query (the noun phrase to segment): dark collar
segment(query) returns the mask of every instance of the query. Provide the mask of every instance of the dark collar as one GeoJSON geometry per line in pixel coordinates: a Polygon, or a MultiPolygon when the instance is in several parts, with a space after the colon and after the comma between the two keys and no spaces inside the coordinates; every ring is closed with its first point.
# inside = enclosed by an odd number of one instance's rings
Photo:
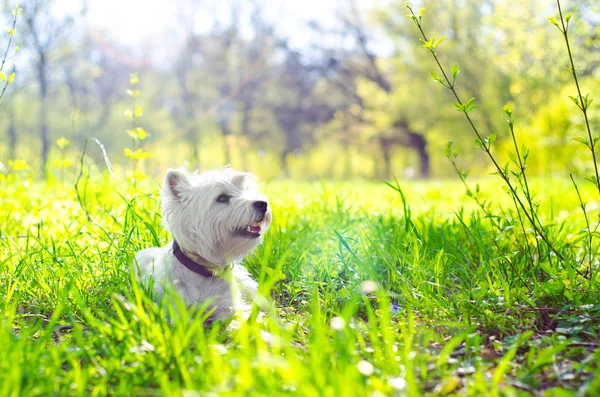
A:
{"type": "MultiPolygon", "coordinates": [[[[177,260],[187,268],[193,272],[202,276],[206,278],[211,278],[216,277],[212,270],[210,270],[202,263],[196,262],[184,254],[181,249],[176,240],[174,238],[173,243],[173,253],[177,260]]],[[[208,263],[204,258],[200,258],[204,263],[208,263]]]]}

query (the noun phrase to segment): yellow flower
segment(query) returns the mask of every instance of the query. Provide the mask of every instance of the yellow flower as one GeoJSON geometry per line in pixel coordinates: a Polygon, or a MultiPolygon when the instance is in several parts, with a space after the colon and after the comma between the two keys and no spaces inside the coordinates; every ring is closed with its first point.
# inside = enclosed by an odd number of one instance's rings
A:
{"type": "Polygon", "coordinates": [[[72,164],[71,160],[67,159],[63,160],[55,160],[54,162],[54,166],[57,168],[67,168],[72,164]]]}
{"type": "Polygon", "coordinates": [[[56,145],[57,144],[59,148],[63,149],[69,145],[70,143],[70,141],[64,137],[62,137],[56,141],[56,145]]]}
{"type": "Polygon", "coordinates": [[[137,135],[139,139],[140,140],[144,140],[148,137],[148,133],[143,128],[139,127],[137,129],[137,135]]]}
{"type": "Polygon", "coordinates": [[[15,159],[14,161],[9,159],[8,164],[12,171],[22,171],[27,169],[28,167],[27,163],[23,160],[19,159],[15,159]]]}
{"type": "Polygon", "coordinates": [[[141,117],[143,113],[142,107],[138,106],[137,108],[136,106],[135,112],[135,116],[137,117],[141,117]]]}
{"type": "Polygon", "coordinates": [[[131,149],[127,148],[125,150],[125,155],[130,158],[137,160],[139,160],[150,157],[150,153],[148,152],[144,152],[142,148],[138,148],[134,153],[131,149]]]}
{"type": "Polygon", "coordinates": [[[138,73],[136,72],[132,74],[130,74],[130,79],[129,83],[133,85],[138,83],[139,81],[138,73]]]}
{"type": "Polygon", "coordinates": [[[128,135],[132,137],[135,140],[144,140],[148,137],[148,133],[142,128],[140,127],[129,130],[127,130],[128,135]]]}
{"type": "Polygon", "coordinates": [[[128,178],[131,182],[136,181],[138,182],[143,180],[148,178],[147,177],[142,171],[136,170],[132,172],[128,172],[127,175],[128,178]]]}

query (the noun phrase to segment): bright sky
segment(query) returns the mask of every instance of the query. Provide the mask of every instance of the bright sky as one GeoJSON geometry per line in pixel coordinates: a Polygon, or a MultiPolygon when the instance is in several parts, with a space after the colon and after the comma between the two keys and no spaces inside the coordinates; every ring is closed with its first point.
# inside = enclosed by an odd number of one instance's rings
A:
{"type": "MultiPolygon", "coordinates": [[[[177,36],[185,32],[184,21],[192,14],[191,8],[183,6],[191,1],[147,0],[88,0],[89,7],[88,14],[88,23],[93,30],[106,30],[108,36],[125,44],[137,44],[151,40],[164,40],[164,35],[177,36]]],[[[263,4],[269,4],[263,8],[269,20],[276,20],[278,32],[290,38],[294,41],[301,41],[306,22],[311,19],[315,19],[324,24],[334,23],[335,17],[334,12],[337,0],[263,0],[263,4]]],[[[219,10],[216,5],[225,1],[205,0],[195,2],[208,5],[203,7],[197,5],[196,30],[208,30],[217,19],[229,19],[228,11],[219,10]]],[[[58,0],[64,3],[72,3],[77,0],[58,0]]],[[[237,0],[241,5],[250,3],[242,0],[237,0]]]]}

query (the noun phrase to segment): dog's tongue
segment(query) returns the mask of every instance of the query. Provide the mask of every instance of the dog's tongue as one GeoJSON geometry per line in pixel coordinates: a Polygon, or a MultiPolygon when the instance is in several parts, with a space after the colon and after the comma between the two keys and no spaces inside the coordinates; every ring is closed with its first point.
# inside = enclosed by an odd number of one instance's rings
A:
{"type": "Polygon", "coordinates": [[[256,233],[260,233],[261,229],[262,228],[258,225],[249,225],[248,230],[251,232],[256,233]]]}

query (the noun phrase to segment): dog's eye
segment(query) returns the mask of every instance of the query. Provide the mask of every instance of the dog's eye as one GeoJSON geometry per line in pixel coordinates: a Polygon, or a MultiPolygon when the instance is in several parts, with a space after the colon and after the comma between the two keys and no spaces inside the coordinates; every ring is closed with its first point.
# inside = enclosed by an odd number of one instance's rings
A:
{"type": "Polygon", "coordinates": [[[221,203],[229,203],[231,196],[226,194],[222,194],[217,197],[216,202],[221,203]]]}

